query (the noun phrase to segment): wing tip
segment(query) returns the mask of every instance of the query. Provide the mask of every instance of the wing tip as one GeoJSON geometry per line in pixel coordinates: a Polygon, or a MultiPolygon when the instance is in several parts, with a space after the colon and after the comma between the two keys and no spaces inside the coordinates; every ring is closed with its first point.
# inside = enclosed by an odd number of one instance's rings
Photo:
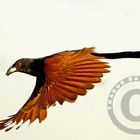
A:
{"type": "Polygon", "coordinates": [[[5,129],[5,132],[6,132],[10,130],[13,128],[13,126],[12,127],[9,127],[13,122],[12,122],[12,117],[9,118],[4,120],[0,120],[0,130],[2,130],[5,129]],[[8,127],[9,127],[9,128],[8,127]]]}

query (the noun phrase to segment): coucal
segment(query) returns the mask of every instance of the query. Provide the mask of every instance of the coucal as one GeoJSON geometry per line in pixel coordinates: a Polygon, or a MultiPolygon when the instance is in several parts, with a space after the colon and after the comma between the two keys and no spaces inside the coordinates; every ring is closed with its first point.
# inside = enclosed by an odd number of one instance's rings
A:
{"type": "Polygon", "coordinates": [[[47,109],[52,106],[54,106],[57,101],[62,105],[64,101],[73,102],[77,99],[78,95],[82,96],[86,94],[87,90],[91,89],[95,86],[92,84],[101,82],[101,77],[103,77],[103,73],[109,72],[108,68],[110,67],[107,62],[103,62],[102,59],[108,59],[131,58],[140,58],[140,51],[134,52],[129,52],[107,53],[96,53],[93,48],[84,48],[80,50],[65,51],[49,56],[44,57],[36,59],[27,59],[25,58],[17,60],[8,70],[6,74],[9,75],[15,72],[20,72],[28,74],[36,77],[36,84],[34,89],[30,97],[20,110],[15,114],[11,116],[7,119],[0,121],[0,130],[5,128],[5,131],[9,131],[11,129],[17,124],[17,129],[24,123],[29,119],[31,124],[33,122],[38,118],[40,123],[47,117],[47,109]],[[20,126],[19,124],[22,120],[22,124],[20,126]]]}

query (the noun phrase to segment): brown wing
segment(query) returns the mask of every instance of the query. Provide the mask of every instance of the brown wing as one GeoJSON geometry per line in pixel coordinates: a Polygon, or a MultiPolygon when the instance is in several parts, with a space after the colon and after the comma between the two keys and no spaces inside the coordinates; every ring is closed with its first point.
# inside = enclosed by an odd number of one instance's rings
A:
{"type": "Polygon", "coordinates": [[[45,119],[47,115],[47,111],[46,110],[48,106],[48,105],[45,99],[46,99],[47,92],[46,88],[47,90],[47,86],[46,84],[42,85],[43,84],[39,82],[41,81],[37,79],[36,85],[34,90],[31,96],[25,104],[16,114],[11,116],[7,119],[5,120],[1,120],[0,123],[0,130],[6,128],[8,128],[4,131],[9,131],[11,129],[16,125],[18,125],[22,120],[22,124],[17,127],[17,129],[24,123],[28,120],[30,120],[30,124],[31,123],[37,119],[38,117],[39,121],[40,122],[41,122],[45,119]]]}
{"type": "Polygon", "coordinates": [[[46,78],[48,82],[48,89],[49,89],[48,93],[50,98],[48,100],[49,105],[53,104],[57,100],[61,105],[65,101],[74,102],[76,99],[78,95],[85,95],[87,89],[91,89],[95,86],[91,83],[97,83],[101,82],[101,77],[104,75],[102,74],[110,71],[105,68],[109,68],[111,66],[108,66],[106,62],[103,62],[98,59],[101,59],[105,57],[100,57],[92,55],[93,51],[94,48],[84,48],[84,49],[77,51],[65,51],[54,55],[50,57],[45,60],[45,66],[44,70],[46,78]]]}
{"type": "MultiPolygon", "coordinates": [[[[44,69],[45,76],[46,80],[46,82],[42,83],[40,81],[41,77],[37,79],[37,82],[34,90],[31,96],[27,102],[25,104],[16,114],[11,116],[8,119],[0,121],[0,129],[8,128],[6,130],[6,131],[11,130],[9,129],[13,128],[14,124],[17,125],[22,121],[22,124],[28,120],[30,120],[31,124],[34,120],[38,118],[40,123],[41,122],[46,118],[47,114],[47,113],[46,109],[51,106],[55,104],[56,100],[57,101],[61,104],[65,101],[74,102],[76,99],[78,95],[85,95],[87,89],[91,89],[95,86],[91,84],[93,83],[97,83],[101,82],[101,79],[100,79],[103,75],[103,73],[110,72],[105,68],[109,67],[106,62],[102,62],[98,59],[102,59],[104,57],[98,57],[91,54],[93,52],[93,48],[85,48],[79,51],[67,51],[56,54],[46,58],[44,61],[45,66],[44,69]],[[11,124],[13,124],[13,125],[12,127],[11,124]]],[[[21,125],[17,127],[18,129],[21,125]]]]}

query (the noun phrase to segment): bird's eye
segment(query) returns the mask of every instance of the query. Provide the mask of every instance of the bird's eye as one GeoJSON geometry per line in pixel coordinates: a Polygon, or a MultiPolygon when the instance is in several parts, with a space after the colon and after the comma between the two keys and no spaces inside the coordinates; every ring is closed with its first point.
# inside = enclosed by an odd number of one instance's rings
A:
{"type": "Polygon", "coordinates": [[[19,63],[16,63],[16,67],[17,69],[22,67],[22,63],[21,62],[17,62],[19,63]]]}

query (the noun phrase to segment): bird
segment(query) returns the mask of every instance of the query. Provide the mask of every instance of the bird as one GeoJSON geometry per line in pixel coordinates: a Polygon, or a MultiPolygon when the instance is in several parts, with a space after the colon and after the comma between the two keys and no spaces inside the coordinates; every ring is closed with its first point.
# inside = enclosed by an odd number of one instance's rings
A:
{"type": "Polygon", "coordinates": [[[16,126],[16,129],[19,129],[28,119],[32,124],[37,118],[40,124],[47,116],[47,111],[50,107],[55,106],[58,102],[61,106],[66,101],[71,103],[75,102],[78,96],[83,96],[87,94],[87,90],[93,89],[96,83],[100,83],[102,78],[104,74],[110,72],[110,66],[108,62],[104,62],[104,59],[109,59],[132,58],[140,58],[140,51],[134,51],[136,52],[130,51],[123,52],[107,53],[99,53],[95,52],[95,47],[88,47],[90,48],[85,48],[78,50],[71,50],[59,52],[48,56],[37,58],[22,58],[18,60],[8,69],[6,74],[7,76],[15,72],[19,72],[27,74],[36,77],[36,82],[35,86],[31,95],[25,104],[20,108],[18,112],[13,115],[9,116],[9,118],[0,121],[0,130],[5,130],[6,132],[10,130],[16,126]]]}

